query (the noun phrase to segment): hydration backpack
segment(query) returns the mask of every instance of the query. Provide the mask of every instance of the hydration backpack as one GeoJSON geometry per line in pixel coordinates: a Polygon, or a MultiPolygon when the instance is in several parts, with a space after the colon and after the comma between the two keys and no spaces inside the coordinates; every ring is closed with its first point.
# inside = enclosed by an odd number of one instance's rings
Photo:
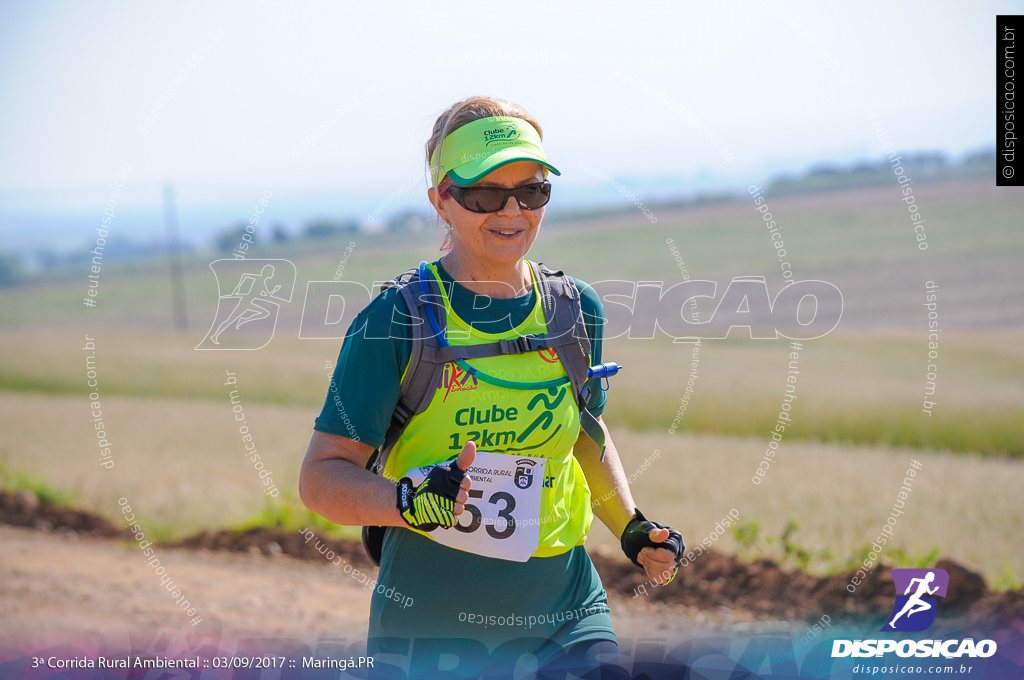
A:
{"type": "MultiPolygon", "coordinates": [[[[547,334],[522,336],[474,345],[449,345],[446,340],[446,319],[443,313],[438,317],[436,310],[444,310],[439,284],[424,261],[418,266],[381,285],[381,292],[391,288],[399,289],[409,311],[412,342],[410,357],[400,388],[400,396],[382,444],[370,457],[365,468],[380,475],[392,450],[411,418],[427,409],[441,380],[446,364],[457,363],[465,370],[464,381],[472,377],[513,389],[538,389],[553,385],[554,380],[543,384],[513,383],[487,376],[465,363],[465,359],[475,359],[549,349],[555,350],[567,374],[559,383],[570,383],[580,412],[581,430],[597,443],[604,457],[604,429],[586,407],[591,393],[587,380],[595,375],[605,377],[616,373],[618,366],[610,362],[591,369],[591,343],[584,324],[580,293],[573,279],[560,271],[550,269],[543,264],[530,262],[547,325],[547,334]]],[[[385,527],[365,526],[362,531],[364,547],[374,563],[379,565],[385,527]]]]}

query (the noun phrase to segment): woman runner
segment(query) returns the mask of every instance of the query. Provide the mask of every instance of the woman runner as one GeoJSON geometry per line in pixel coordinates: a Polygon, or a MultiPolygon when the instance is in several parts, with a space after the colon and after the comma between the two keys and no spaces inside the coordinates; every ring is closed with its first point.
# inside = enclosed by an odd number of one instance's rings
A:
{"type": "MultiPolygon", "coordinates": [[[[380,664],[392,657],[408,657],[413,674],[438,662],[437,650],[453,652],[461,661],[449,676],[481,674],[529,654],[554,678],[568,670],[587,677],[616,677],[617,649],[604,587],[583,545],[595,514],[621,541],[625,554],[654,581],[668,583],[674,578],[684,547],[679,532],[644,518],[634,504],[616,449],[601,418],[606,396],[592,377],[586,405],[604,433],[605,453],[580,427],[580,409],[569,385],[513,390],[483,379],[529,383],[565,382],[566,369],[551,348],[448,363],[425,410],[412,416],[391,449],[381,476],[364,468],[386,436],[412,350],[409,310],[398,287],[384,289],[354,320],[342,345],[325,405],[317,421],[300,473],[300,495],[306,506],[336,524],[386,526],[377,584],[369,610],[368,653],[380,664]]],[[[550,194],[547,173],[561,174],[543,155],[541,125],[523,108],[505,100],[475,96],[452,105],[437,120],[425,149],[432,182],[427,195],[448,233],[442,257],[420,271],[441,293],[432,312],[444,317],[448,345],[475,345],[546,333],[547,327],[538,291],[540,268],[525,258],[537,236],[550,194]]],[[[571,279],[578,291],[594,366],[601,362],[603,307],[598,295],[583,281],[571,279]]]]}

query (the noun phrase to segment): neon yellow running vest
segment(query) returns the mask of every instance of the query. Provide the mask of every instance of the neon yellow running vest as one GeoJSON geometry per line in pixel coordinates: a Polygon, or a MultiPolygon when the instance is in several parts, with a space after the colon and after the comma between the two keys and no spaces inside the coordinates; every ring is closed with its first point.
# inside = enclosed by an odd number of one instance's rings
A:
{"type": "MultiPolygon", "coordinates": [[[[579,411],[570,384],[535,390],[516,390],[494,386],[471,377],[462,384],[466,372],[453,363],[448,363],[427,410],[412,417],[390,453],[383,475],[397,481],[413,468],[453,459],[470,439],[476,442],[478,451],[547,458],[540,510],[540,544],[533,557],[555,556],[583,544],[593,519],[590,491],[581,468],[572,453],[580,431],[579,411]]],[[[540,382],[567,376],[563,365],[551,349],[471,360],[469,365],[495,377],[516,382],[540,382]]],[[[527,319],[511,331],[500,334],[486,333],[471,327],[452,310],[450,300],[433,264],[428,269],[438,281],[447,314],[448,342],[453,345],[480,344],[524,335],[548,332],[539,294],[527,319]]],[[[540,290],[534,278],[534,291],[540,290]]]]}

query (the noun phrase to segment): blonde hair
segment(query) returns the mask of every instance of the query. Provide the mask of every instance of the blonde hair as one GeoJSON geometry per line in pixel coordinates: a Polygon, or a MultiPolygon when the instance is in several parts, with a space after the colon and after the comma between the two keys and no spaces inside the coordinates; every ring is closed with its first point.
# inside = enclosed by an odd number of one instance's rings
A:
{"type": "MultiPolygon", "coordinates": [[[[480,96],[472,96],[453,104],[438,117],[434,124],[432,133],[425,145],[426,161],[428,173],[432,170],[431,165],[434,150],[438,149],[437,159],[442,157],[444,140],[450,133],[467,124],[480,119],[498,116],[515,117],[525,120],[535,128],[542,140],[543,134],[541,126],[534,116],[522,106],[503,98],[480,96]]],[[[448,195],[447,189],[454,183],[446,174],[433,185],[443,199],[448,195]]],[[[446,252],[452,247],[450,225],[446,225],[447,229],[446,237],[441,249],[446,252]]],[[[546,167],[543,174],[548,172],[546,167]]]]}

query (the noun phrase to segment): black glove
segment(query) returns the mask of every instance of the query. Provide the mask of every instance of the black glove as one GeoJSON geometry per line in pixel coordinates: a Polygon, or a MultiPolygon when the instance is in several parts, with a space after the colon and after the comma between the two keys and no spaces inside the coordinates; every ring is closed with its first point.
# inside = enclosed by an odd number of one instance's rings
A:
{"type": "MultiPolygon", "coordinates": [[[[620,541],[623,552],[637,567],[644,567],[637,559],[641,550],[646,547],[667,549],[675,552],[677,568],[682,558],[685,546],[681,533],[674,529],[665,525],[647,520],[639,510],[635,509],[636,515],[627,525],[623,532],[620,541]],[[667,528],[670,533],[669,537],[661,543],[657,543],[651,540],[649,535],[652,530],[667,528]]],[[[663,585],[670,583],[675,575],[674,571],[672,576],[663,585]]]]}
{"type": "Polygon", "coordinates": [[[412,480],[406,476],[398,482],[398,492],[397,507],[404,520],[413,528],[429,532],[439,527],[448,528],[454,526],[456,519],[454,514],[455,500],[466,473],[453,460],[448,466],[436,465],[418,487],[413,488],[412,480]]]}

